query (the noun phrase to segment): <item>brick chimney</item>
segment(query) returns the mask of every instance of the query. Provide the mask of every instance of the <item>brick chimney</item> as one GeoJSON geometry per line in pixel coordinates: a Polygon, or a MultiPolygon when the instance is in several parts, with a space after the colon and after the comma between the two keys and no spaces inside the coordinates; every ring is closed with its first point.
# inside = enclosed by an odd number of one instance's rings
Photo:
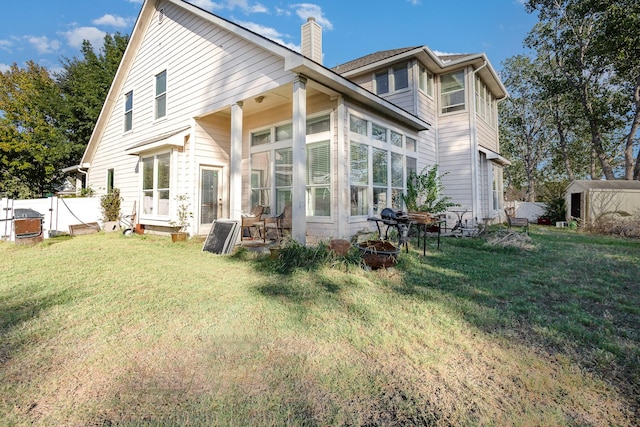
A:
{"type": "Polygon", "coordinates": [[[322,65],[322,27],[316,22],[314,18],[309,17],[301,29],[301,53],[306,57],[322,65]]]}

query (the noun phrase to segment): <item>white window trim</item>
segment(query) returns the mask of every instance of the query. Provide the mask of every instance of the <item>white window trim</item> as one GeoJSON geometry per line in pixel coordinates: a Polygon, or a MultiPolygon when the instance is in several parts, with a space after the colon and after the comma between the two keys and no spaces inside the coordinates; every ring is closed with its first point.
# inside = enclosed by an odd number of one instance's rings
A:
{"type": "Polygon", "coordinates": [[[160,122],[167,120],[169,116],[169,104],[168,95],[170,92],[169,70],[167,66],[156,68],[152,74],[151,79],[152,81],[151,86],[152,94],[151,92],[152,106],[151,111],[153,123],[160,122]],[[164,94],[165,96],[165,115],[161,117],[156,118],[156,101],[157,97],[156,92],[156,77],[163,72],[167,73],[166,74],[166,85],[164,94]]]}
{"type": "Polygon", "coordinates": [[[435,77],[434,73],[430,71],[427,67],[420,63],[418,65],[418,90],[424,94],[431,99],[434,99],[435,85],[435,77]],[[420,85],[420,78],[423,73],[422,69],[427,76],[427,89],[423,89],[420,85]],[[431,93],[428,92],[429,83],[430,81],[431,93]]]}
{"type": "Polygon", "coordinates": [[[123,112],[124,110],[123,117],[124,121],[123,125],[123,134],[128,134],[133,133],[134,125],[133,127],[134,109],[135,94],[133,89],[129,89],[124,91],[123,101],[123,112]],[[131,129],[126,130],[126,116],[129,111],[131,112],[131,129]],[[127,95],[131,94],[132,98],[131,109],[132,110],[127,110],[127,95]]]}
{"type": "Polygon", "coordinates": [[[438,94],[439,102],[438,111],[440,116],[445,116],[459,114],[463,113],[468,112],[469,108],[469,84],[467,80],[468,74],[465,68],[441,74],[440,73],[438,81],[438,94]],[[443,97],[441,77],[445,75],[458,73],[462,70],[464,77],[463,76],[464,88],[464,108],[460,110],[448,112],[443,112],[444,106],[442,101],[443,97]]]}
{"type": "Polygon", "coordinates": [[[397,66],[402,65],[402,63],[398,64],[394,64],[385,69],[378,69],[372,73],[372,85],[373,91],[376,95],[381,96],[386,96],[406,92],[411,90],[412,82],[411,62],[405,62],[404,65],[407,71],[407,88],[395,89],[395,77],[394,68],[397,66]],[[386,71],[387,75],[389,92],[382,93],[378,93],[376,74],[386,71]]]}
{"type": "MultiPolygon", "coordinates": [[[[420,139],[417,134],[409,134],[406,130],[398,128],[380,119],[358,111],[358,112],[348,112],[348,123],[350,123],[350,115],[366,121],[368,130],[367,135],[362,135],[358,133],[348,130],[348,135],[349,147],[352,142],[364,145],[368,147],[368,162],[369,172],[368,185],[369,211],[367,215],[351,215],[349,210],[348,223],[355,223],[361,222],[373,214],[373,148],[382,149],[387,151],[387,171],[388,177],[387,188],[392,192],[399,187],[393,187],[392,183],[391,168],[391,152],[404,155],[403,174],[403,192],[406,191],[406,181],[407,177],[406,162],[407,157],[415,159],[417,164],[418,157],[417,146],[419,145],[420,139]],[[373,139],[372,132],[372,124],[374,123],[387,129],[387,138],[389,142],[385,142],[373,139]],[[401,134],[403,138],[403,147],[397,147],[390,143],[389,139],[391,131],[401,134]],[[416,151],[406,151],[406,137],[410,137],[416,141],[416,151]]],[[[350,193],[351,181],[350,172],[347,180],[350,193]]],[[[351,158],[351,153],[349,148],[347,156],[349,163],[351,158]]],[[[388,204],[392,201],[388,199],[388,204]]]]}
{"type": "MultiPolygon", "coordinates": [[[[163,226],[169,226],[175,206],[173,200],[177,183],[177,173],[176,168],[178,151],[174,149],[160,149],[158,150],[152,150],[139,154],[139,170],[141,171],[139,181],[139,195],[138,200],[140,207],[140,217],[139,221],[144,224],[163,226]],[[169,213],[165,215],[145,214],[143,206],[144,200],[144,168],[143,161],[145,158],[154,157],[154,179],[153,190],[155,194],[158,190],[157,185],[157,176],[155,172],[155,168],[157,164],[157,157],[165,154],[169,154],[170,167],[169,188],[169,213]]],[[[154,193],[154,205],[156,201],[154,193]]]]}
{"type": "MultiPolygon", "coordinates": [[[[270,175],[275,178],[271,180],[270,194],[272,199],[270,201],[272,209],[275,205],[276,190],[275,173],[275,152],[280,149],[292,148],[294,140],[290,139],[275,141],[275,132],[277,127],[283,126],[293,122],[290,120],[284,120],[265,126],[249,130],[249,146],[250,144],[249,156],[263,152],[271,152],[270,175]],[[260,133],[270,129],[271,135],[271,142],[254,146],[251,146],[252,135],[255,133],[260,133]]],[[[333,133],[335,126],[335,114],[330,110],[324,110],[312,114],[308,114],[306,120],[311,120],[325,116],[329,116],[329,130],[327,131],[306,135],[306,145],[315,143],[329,141],[331,181],[330,188],[333,193],[336,173],[335,170],[335,162],[333,158],[335,151],[335,144],[333,133]]],[[[336,214],[332,201],[331,216],[307,216],[305,221],[313,223],[334,223],[336,214]]],[[[249,164],[252,162],[249,157],[249,164]]]]}

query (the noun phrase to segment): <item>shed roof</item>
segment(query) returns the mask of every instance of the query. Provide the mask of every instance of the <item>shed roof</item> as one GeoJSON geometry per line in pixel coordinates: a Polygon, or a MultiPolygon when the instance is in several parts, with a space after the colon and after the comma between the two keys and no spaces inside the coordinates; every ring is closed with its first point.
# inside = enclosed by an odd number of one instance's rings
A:
{"type": "Polygon", "coordinates": [[[640,190],[640,181],[620,180],[575,180],[569,185],[568,190],[579,190],[596,189],[619,190],[640,190]]]}

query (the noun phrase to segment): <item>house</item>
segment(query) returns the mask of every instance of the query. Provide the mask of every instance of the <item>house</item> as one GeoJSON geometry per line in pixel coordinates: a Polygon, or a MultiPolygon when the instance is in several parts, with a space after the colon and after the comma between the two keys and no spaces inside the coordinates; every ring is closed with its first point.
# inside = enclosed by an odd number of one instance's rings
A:
{"type": "Polygon", "coordinates": [[[322,65],[321,28],[312,18],[302,26],[302,53],[297,53],[249,30],[181,0],[145,1],[80,165],[72,168],[99,195],[116,186],[122,192],[124,213],[137,206],[139,222],[149,231],[168,232],[176,210],[176,195],[188,194],[195,215],[189,228],[191,234],[207,234],[217,218],[237,219],[256,204],[268,206],[275,215],[291,204],[293,214],[292,237],[301,243],[352,235],[373,225],[366,219],[387,207],[402,209],[401,196],[409,173],[437,163],[445,176],[447,194],[469,211],[467,220],[499,219],[502,208],[502,165],[509,163],[498,153],[497,102],[508,94],[485,55],[438,56],[425,46],[376,53],[331,69],[322,65]]]}
{"type": "Polygon", "coordinates": [[[567,222],[577,218],[584,224],[591,224],[596,220],[604,215],[611,214],[617,214],[623,216],[628,216],[640,213],[640,181],[614,180],[574,180],[567,188],[565,195],[565,200],[567,207],[567,222]]]}

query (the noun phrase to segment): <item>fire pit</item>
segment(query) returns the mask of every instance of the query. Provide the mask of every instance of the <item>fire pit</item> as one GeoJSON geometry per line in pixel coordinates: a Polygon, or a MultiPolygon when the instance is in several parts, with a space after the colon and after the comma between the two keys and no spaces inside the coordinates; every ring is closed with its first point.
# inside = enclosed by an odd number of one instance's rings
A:
{"type": "Polygon", "coordinates": [[[373,269],[387,268],[393,266],[397,261],[397,257],[401,249],[396,247],[393,244],[387,241],[379,240],[371,240],[357,244],[363,259],[366,265],[373,269]]]}

